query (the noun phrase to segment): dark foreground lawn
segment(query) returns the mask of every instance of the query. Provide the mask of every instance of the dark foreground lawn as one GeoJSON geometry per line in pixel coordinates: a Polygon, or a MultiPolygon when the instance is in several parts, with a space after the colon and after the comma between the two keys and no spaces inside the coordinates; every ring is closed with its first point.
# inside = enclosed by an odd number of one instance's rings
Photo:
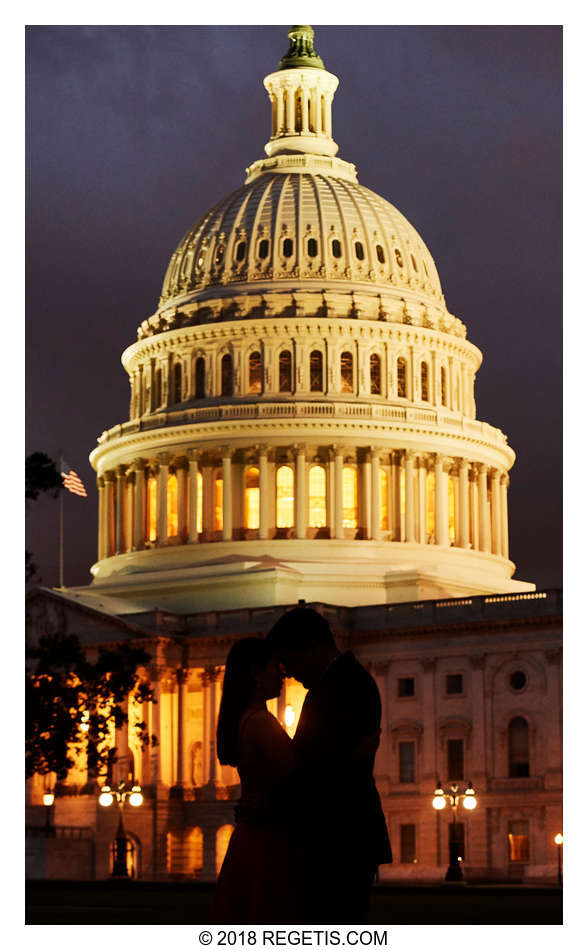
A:
{"type": "MultiPolygon", "coordinates": [[[[193,883],[28,881],[26,885],[26,924],[169,924],[199,925],[207,923],[213,885],[193,883]]],[[[405,886],[381,885],[374,888],[370,916],[370,924],[562,924],[562,891],[556,887],[503,885],[427,886],[423,885],[405,886]]]]}

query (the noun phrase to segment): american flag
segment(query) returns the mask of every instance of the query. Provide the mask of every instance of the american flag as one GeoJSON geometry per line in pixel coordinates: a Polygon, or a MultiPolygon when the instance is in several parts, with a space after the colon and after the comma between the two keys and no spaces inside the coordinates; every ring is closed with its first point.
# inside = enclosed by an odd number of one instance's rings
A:
{"type": "Polygon", "coordinates": [[[62,459],[61,462],[61,474],[64,486],[67,490],[76,495],[83,497],[87,497],[87,493],[81,479],[73,469],[62,459]]]}

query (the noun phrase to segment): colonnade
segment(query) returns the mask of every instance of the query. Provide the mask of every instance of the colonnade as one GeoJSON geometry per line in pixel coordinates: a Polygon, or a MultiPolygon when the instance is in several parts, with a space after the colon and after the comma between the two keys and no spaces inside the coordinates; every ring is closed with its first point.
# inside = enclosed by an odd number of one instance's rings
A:
{"type": "Polygon", "coordinates": [[[286,450],[261,444],[250,450],[235,450],[229,445],[215,452],[192,449],[180,457],[163,451],[154,459],[137,458],[131,465],[120,465],[98,477],[99,507],[98,559],[150,547],[201,542],[285,538],[350,538],[452,546],[481,551],[508,558],[508,473],[477,461],[435,453],[333,445],[322,447],[298,445],[286,450]]]}

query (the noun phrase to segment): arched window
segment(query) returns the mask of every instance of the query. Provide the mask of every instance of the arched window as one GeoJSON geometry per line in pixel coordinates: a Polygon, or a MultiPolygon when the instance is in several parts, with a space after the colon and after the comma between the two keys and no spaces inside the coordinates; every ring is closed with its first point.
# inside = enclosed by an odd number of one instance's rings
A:
{"type": "Polygon", "coordinates": [[[258,250],[258,254],[260,259],[266,259],[269,254],[269,240],[264,238],[260,241],[258,250]]]}
{"type": "Polygon", "coordinates": [[[441,367],[441,403],[443,406],[447,406],[447,373],[445,367],[441,367]]]}
{"type": "Polygon", "coordinates": [[[396,262],[399,268],[403,268],[404,267],[404,263],[402,255],[399,249],[395,248],[394,250],[395,254],[396,262]]]}
{"type": "Polygon", "coordinates": [[[370,392],[374,395],[381,395],[382,390],[381,379],[381,360],[379,354],[372,353],[370,357],[370,392]]]}
{"type": "Polygon", "coordinates": [[[244,260],[246,251],[246,242],[242,240],[237,243],[235,254],[235,257],[238,262],[242,262],[244,260]]]}
{"type": "Polygon", "coordinates": [[[226,354],[222,357],[221,364],[221,396],[233,396],[233,362],[230,354],[226,354]]]}
{"type": "MultiPolygon", "coordinates": [[[[124,834],[125,846],[125,861],[128,877],[132,880],[137,878],[138,872],[138,849],[135,837],[129,834],[124,834]]],[[[110,853],[110,872],[112,873],[117,855],[118,841],[118,837],[111,842],[110,853]]]]}
{"type": "Polygon", "coordinates": [[[429,369],[428,365],[425,361],[421,361],[421,401],[429,401],[429,369]]]}
{"type": "Polygon", "coordinates": [[[324,467],[320,465],[313,465],[309,471],[309,526],[315,528],[325,527],[327,522],[326,503],[326,472],[324,467]]]}
{"type": "Polygon", "coordinates": [[[434,536],[435,532],[435,477],[434,472],[428,472],[426,478],[425,487],[426,485],[426,530],[428,537],[434,536]]]}
{"type": "Polygon", "coordinates": [[[362,243],[358,241],[354,242],[354,247],[356,258],[361,261],[364,259],[364,248],[362,243]]]}
{"type": "Polygon", "coordinates": [[[214,484],[214,531],[222,531],[223,527],[223,485],[222,472],[218,471],[216,474],[214,484]]]}
{"type": "Polygon", "coordinates": [[[397,361],[397,393],[398,397],[405,398],[407,397],[407,367],[406,358],[400,357],[397,361]]]}
{"type": "Polygon", "coordinates": [[[331,248],[333,257],[337,259],[342,257],[342,253],[341,244],[338,239],[333,239],[331,244],[331,248]]]}
{"type": "Polygon", "coordinates": [[[279,355],[279,392],[283,392],[292,393],[292,353],[288,350],[283,350],[279,355]]]}
{"type": "Polygon", "coordinates": [[[197,533],[201,533],[203,529],[203,477],[201,472],[197,472],[196,477],[196,527],[197,533]]]}
{"type": "Polygon", "coordinates": [[[152,474],[148,479],[147,488],[147,513],[148,535],[148,540],[153,543],[157,538],[157,478],[152,474]]]}
{"type": "Polygon", "coordinates": [[[255,530],[259,529],[260,503],[259,472],[259,467],[252,466],[247,468],[245,476],[245,529],[255,530]]]}
{"type": "Polygon", "coordinates": [[[201,399],[205,397],[205,362],[204,357],[198,357],[195,362],[195,368],[194,391],[196,399],[201,399]]]}
{"type": "Polygon", "coordinates": [[[162,375],[161,370],[159,367],[155,372],[154,378],[153,395],[153,408],[155,409],[161,406],[161,389],[162,375]]]}
{"type": "Polygon", "coordinates": [[[529,760],[529,729],[527,721],[523,718],[519,716],[511,720],[508,727],[508,746],[509,768],[509,777],[517,778],[524,777],[529,777],[530,773],[529,760]]]}
{"type": "Polygon", "coordinates": [[[385,263],[385,256],[383,248],[380,244],[376,244],[376,252],[377,258],[380,263],[385,263]]]}
{"type": "Polygon", "coordinates": [[[353,393],[354,389],[353,384],[353,354],[347,351],[342,353],[340,359],[340,376],[341,392],[346,393],[353,393]]]}
{"type": "Polygon", "coordinates": [[[346,465],[343,469],[343,526],[346,528],[357,528],[358,515],[357,504],[357,472],[355,468],[346,465]]]}
{"type": "Polygon", "coordinates": [[[173,537],[178,535],[178,501],[177,476],[173,473],[168,475],[167,490],[167,510],[168,532],[168,537],[173,537]]]}
{"type": "Polygon", "coordinates": [[[282,465],[277,469],[276,476],[276,528],[289,528],[294,526],[294,471],[289,465],[282,465]]]}
{"type": "Polygon", "coordinates": [[[388,493],[388,474],[387,469],[380,467],[379,470],[379,482],[380,504],[380,529],[385,531],[389,529],[389,516],[388,493]]]}
{"type": "Polygon", "coordinates": [[[286,258],[290,258],[293,254],[293,240],[288,237],[283,240],[282,249],[283,256],[286,258]]]}
{"type": "Polygon", "coordinates": [[[179,404],[182,400],[182,368],[180,363],[175,363],[173,371],[173,404],[179,404]]]}
{"type": "Polygon", "coordinates": [[[251,394],[259,394],[262,390],[262,367],[261,352],[255,352],[250,354],[249,359],[249,373],[248,392],[251,394]]]}
{"type": "Polygon", "coordinates": [[[229,824],[226,824],[217,829],[216,836],[216,865],[217,875],[219,874],[227,851],[233,830],[233,826],[229,824]]]}
{"type": "Polygon", "coordinates": [[[224,244],[220,243],[216,246],[215,257],[215,265],[218,266],[221,264],[224,258],[225,249],[224,244]]]}
{"type": "Polygon", "coordinates": [[[317,256],[318,251],[318,247],[317,240],[312,237],[308,239],[307,248],[307,252],[309,257],[313,258],[317,256]]]}
{"type": "Polygon", "coordinates": [[[323,356],[321,352],[317,350],[313,350],[310,355],[310,391],[315,392],[323,392],[323,356]]]}

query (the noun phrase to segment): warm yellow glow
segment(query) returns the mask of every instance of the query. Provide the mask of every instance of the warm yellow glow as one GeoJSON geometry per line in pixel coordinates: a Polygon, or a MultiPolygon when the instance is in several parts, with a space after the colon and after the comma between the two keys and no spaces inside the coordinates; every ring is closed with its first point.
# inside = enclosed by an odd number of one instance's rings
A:
{"type": "Polygon", "coordinates": [[[474,794],[470,794],[469,795],[467,791],[463,801],[463,807],[467,810],[472,810],[476,808],[477,804],[477,800],[474,794]]]}
{"type": "Polygon", "coordinates": [[[168,537],[177,536],[178,530],[178,503],[177,476],[173,474],[168,475],[167,490],[167,508],[168,530],[168,537]]]}
{"type": "Polygon", "coordinates": [[[258,351],[249,355],[249,381],[248,392],[251,394],[257,394],[262,392],[262,366],[261,355],[258,351]]]}
{"type": "Polygon", "coordinates": [[[284,726],[287,733],[290,737],[294,736],[307,691],[299,682],[291,678],[287,678],[283,686],[284,692],[284,699],[288,701],[284,713],[284,726]],[[287,712],[288,708],[292,710],[292,713],[287,712]]]}
{"type": "Polygon", "coordinates": [[[326,526],[326,472],[323,466],[315,465],[310,468],[309,475],[309,526],[317,528],[326,526]]]}
{"type": "Polygon", "coordinates": [[[259,529],[260,505],[259,468],[255,467],[249,467],[246,472],[245,481],[245,528],[255,530],[259,529]]]}
{"type": "Polygon", "coordinates": [[[355,469],[346,465],[343,469],[343,525],[347,528],[356,528],[358,520],[357,501],[357,473],[355,469]]]}
{"type": "Polygon", "coordinates": [[[202,532],[203,504],[203,478],[201,472],[198,472],[196,476],[196,520],[197,524],[196,526],[198,534],[202,532]]]}
{"type": "Polygon", "coordinates": [[[446,801],[444,796],[436,794],[432,801],[433,808],[439,811],[446,807],[446,801]]]}
{"type": "Polygon", "coordinates": [[[453,477],[449,475],[448,480],[448,504],[449,526],[449,536],[450,542],[455,542],[455,483],[453,477]]]}
{"type": "Polygon", "coordinates": [[[234,829],[232,825],[229,824],[219,827],[216,833],[216,864],[217,874],[219,873],[227,851],[232,833],[234,829]]]}
{"type": "Polygon", "coordinates": [[[80,726],[81,731],[85,732],[89,731],[89,721],[90,715],[88,710],[84,710],[82,714],[80,726]]]}
{"type": "Polygon", "coordinates": [[[276,526],[279,528],[286,528],[293,527],[294,523],[294,471],[290,466],[282,465],[277,469],[276,478],[276,526]]]}
{"type": "Polygon", "coordinates": [[[112,805],[114,800],[114,797],[108,786],[104,786],[98,800],[100,805],[103,807],[108,807],[112,805]]]}
{"type": "Polygon", "coordinates": [[[148,540],[153,543],[157,538],[157,480],[155,476],[150,476],[148,480],[147,501],[148,540]]]}
{"type": "Polygon", "coordinates": [[[403,517],[406,512],[406,474],[404,469],[400,469],[400,512],[403,517]]]}
{"type": "Polygon", "coordinates": [[[223,525],[223,482],[221,474],[217,474],[215,479],[214,500],[214,530],[218,531],[222,531],[223,525]]]}
{"type": "Polygon", "coordinates": [[[287,705],[285,709],[284,716],[284,723],[287,728],[292,726],[295,720],[295,715],[293,707],[291,705],[287,705]]]}
{"type": "Polygon", "coordinates": [[[388,471],[384,468],[379,468],[379,475],[380,509],[380,530],[388,530],[389,526],[388,489],[388,471]]]}
{"type": "Polygon", "coordinates": [[[129,802],[131,806],[135,807],[139,807],[143,802],[143,796],[141,792],[140,786],[133,786],[131,793],[129,797],[129,802]]]}
{"type": "Polygon", "coordinates": [[[428,536],[434,535],[435,531],[435,476],[433,472],[428,472],[426,478],[426,531],[428,536]]]}
{"type": "Polygon", "coordinates": [[[51,792],[47,792],[43,794],[43,805],[47,807],[51,807],[54,803],[55,795],[51,792]]]}
{"type": "Polygon", "coordinates": [[[554,837],[554,843],[559,846],[563,844],[563,836],[561,833],[557,833],[554,837]]]}
{"type": "Polygon", "coordinates": [[[194,827],[168,831],[166,838],[166,870],[172,874],[182,874],[193,877],[198,876],[203,864],[203,831],[198,827],[194,827]]]}

